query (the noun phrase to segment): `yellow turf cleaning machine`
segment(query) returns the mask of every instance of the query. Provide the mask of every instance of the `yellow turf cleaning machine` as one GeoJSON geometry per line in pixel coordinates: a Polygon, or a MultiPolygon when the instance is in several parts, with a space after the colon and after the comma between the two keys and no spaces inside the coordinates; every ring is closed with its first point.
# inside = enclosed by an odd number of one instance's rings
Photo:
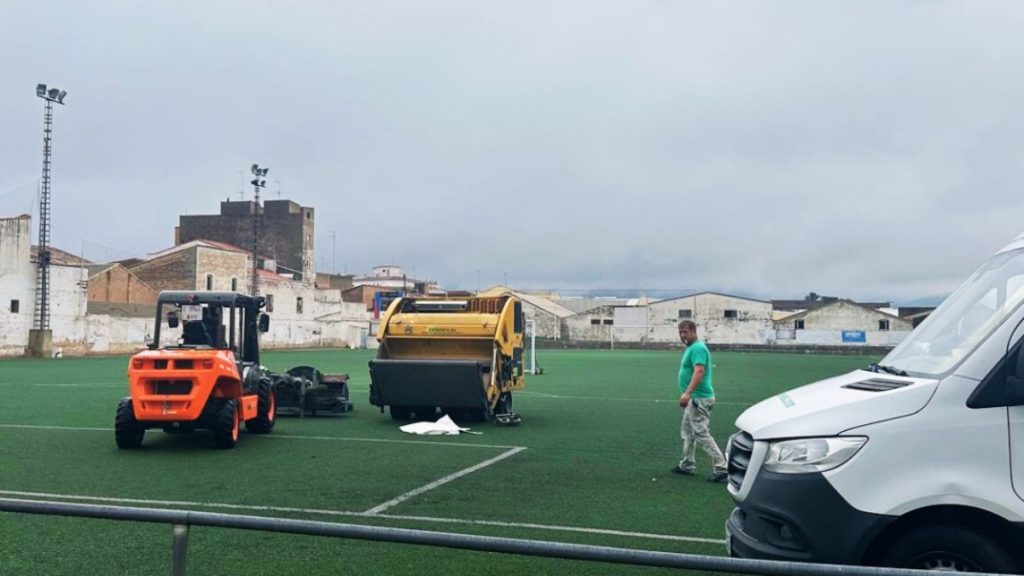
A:
{"type": "Polygon", "coordinates": [[[522,419],[512,410],[512,392],[525,387],[523,363],[525,321],[521,302],[511,295],[493,297],[471,297],[459,299],[432,297],[404,297],[394,300],[381,320],[377,336],[380,345],[376,359],[370,361],[370,403],[381,408],[389,407],[392,418],[399,420],[432,420],[439,409],[456,420],[483,422],[493,418],[499,425],[517,425],[522,419]]]}

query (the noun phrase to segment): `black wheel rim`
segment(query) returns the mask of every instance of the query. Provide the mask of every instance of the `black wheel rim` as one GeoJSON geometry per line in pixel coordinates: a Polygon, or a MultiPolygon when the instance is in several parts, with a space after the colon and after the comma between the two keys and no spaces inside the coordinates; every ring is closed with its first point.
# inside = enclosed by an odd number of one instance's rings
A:
{"type": "Polygon", "coordinates": [[[908,568],[935,571],[958,572],[979,572],[983,571],[980,565],[975,561],[963,555],[946,551],[939,551],[937,552],[930,552],[919,556],[909,563],[908,568]]]}

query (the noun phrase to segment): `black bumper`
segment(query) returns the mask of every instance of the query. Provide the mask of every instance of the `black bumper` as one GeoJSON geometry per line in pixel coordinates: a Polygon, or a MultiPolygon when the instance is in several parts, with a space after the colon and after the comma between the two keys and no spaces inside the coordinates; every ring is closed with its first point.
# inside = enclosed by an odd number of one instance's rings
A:
{"type": "Polygon", "coordinates": [[[871,541],[887,526],[895,521],[895,517],[866,513],[853,508],[820,473],[798,474],[780,474],[761,470],[744,502],[739,502],[726,523],[730,544],[730,552],[733,556],[759,559],[851,564],[860,564],[871,541]]]}

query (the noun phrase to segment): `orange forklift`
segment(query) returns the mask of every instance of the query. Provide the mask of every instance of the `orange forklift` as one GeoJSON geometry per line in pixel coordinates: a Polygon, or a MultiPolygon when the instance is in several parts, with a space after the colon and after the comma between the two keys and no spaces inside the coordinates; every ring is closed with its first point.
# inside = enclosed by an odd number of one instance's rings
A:
{"type": "Polygon", "coordinates": [[[273,429],[276,417],[275,375],[260,364],[259,333],[269,330],[269,316],[261,311],[267,302],[264,297],[255,297],[233,292],[163,291],[158,296],[155,327],[149,349],[133,356],[128,367],[130,394],[118,403],[115,420],[116,445],[122,449],[140,448],[147,429],[160,428],[169,433],[185,433],[200,429],[208,430],[218,448],[234,448],[238,439],[241,422],[252,433],[268,433],[273,429]],[[165,322],[170,330],[181,328],[180,338],[168,345],[161,345],[161,328],[165,322]]]}

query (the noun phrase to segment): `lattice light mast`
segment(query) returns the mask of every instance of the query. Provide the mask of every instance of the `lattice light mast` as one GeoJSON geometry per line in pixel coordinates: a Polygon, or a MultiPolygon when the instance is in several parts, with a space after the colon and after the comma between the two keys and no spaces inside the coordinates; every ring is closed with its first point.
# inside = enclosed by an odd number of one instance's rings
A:
{"type": "Polygon", "coordinates": [[[51,254],[50,249],[50,196],[51,186],[50,169],[51,165],[52,109],[53,103],[62,104],[68,92],[54,87],[48,88],[46,84],[37,84],[36,95],[45,100],[43,163],[40,200],[40,214],[38,238],[38,263],[34,325],[37,330],[50,330],[50,303],[49,299],[51,254]]]}
{"type": "Polygon", "coordinates": [[[260,189],[265,188],[266,184],[265,176],[266,176],[270,168],[262,168],[257,164],[252,164],[251,171],[255,178],[251,182],[254,188],[253,232],[252,265],[251,293],[254,297],[259,295],[258,280],[258,253],[259,237],[260,189]]]}

